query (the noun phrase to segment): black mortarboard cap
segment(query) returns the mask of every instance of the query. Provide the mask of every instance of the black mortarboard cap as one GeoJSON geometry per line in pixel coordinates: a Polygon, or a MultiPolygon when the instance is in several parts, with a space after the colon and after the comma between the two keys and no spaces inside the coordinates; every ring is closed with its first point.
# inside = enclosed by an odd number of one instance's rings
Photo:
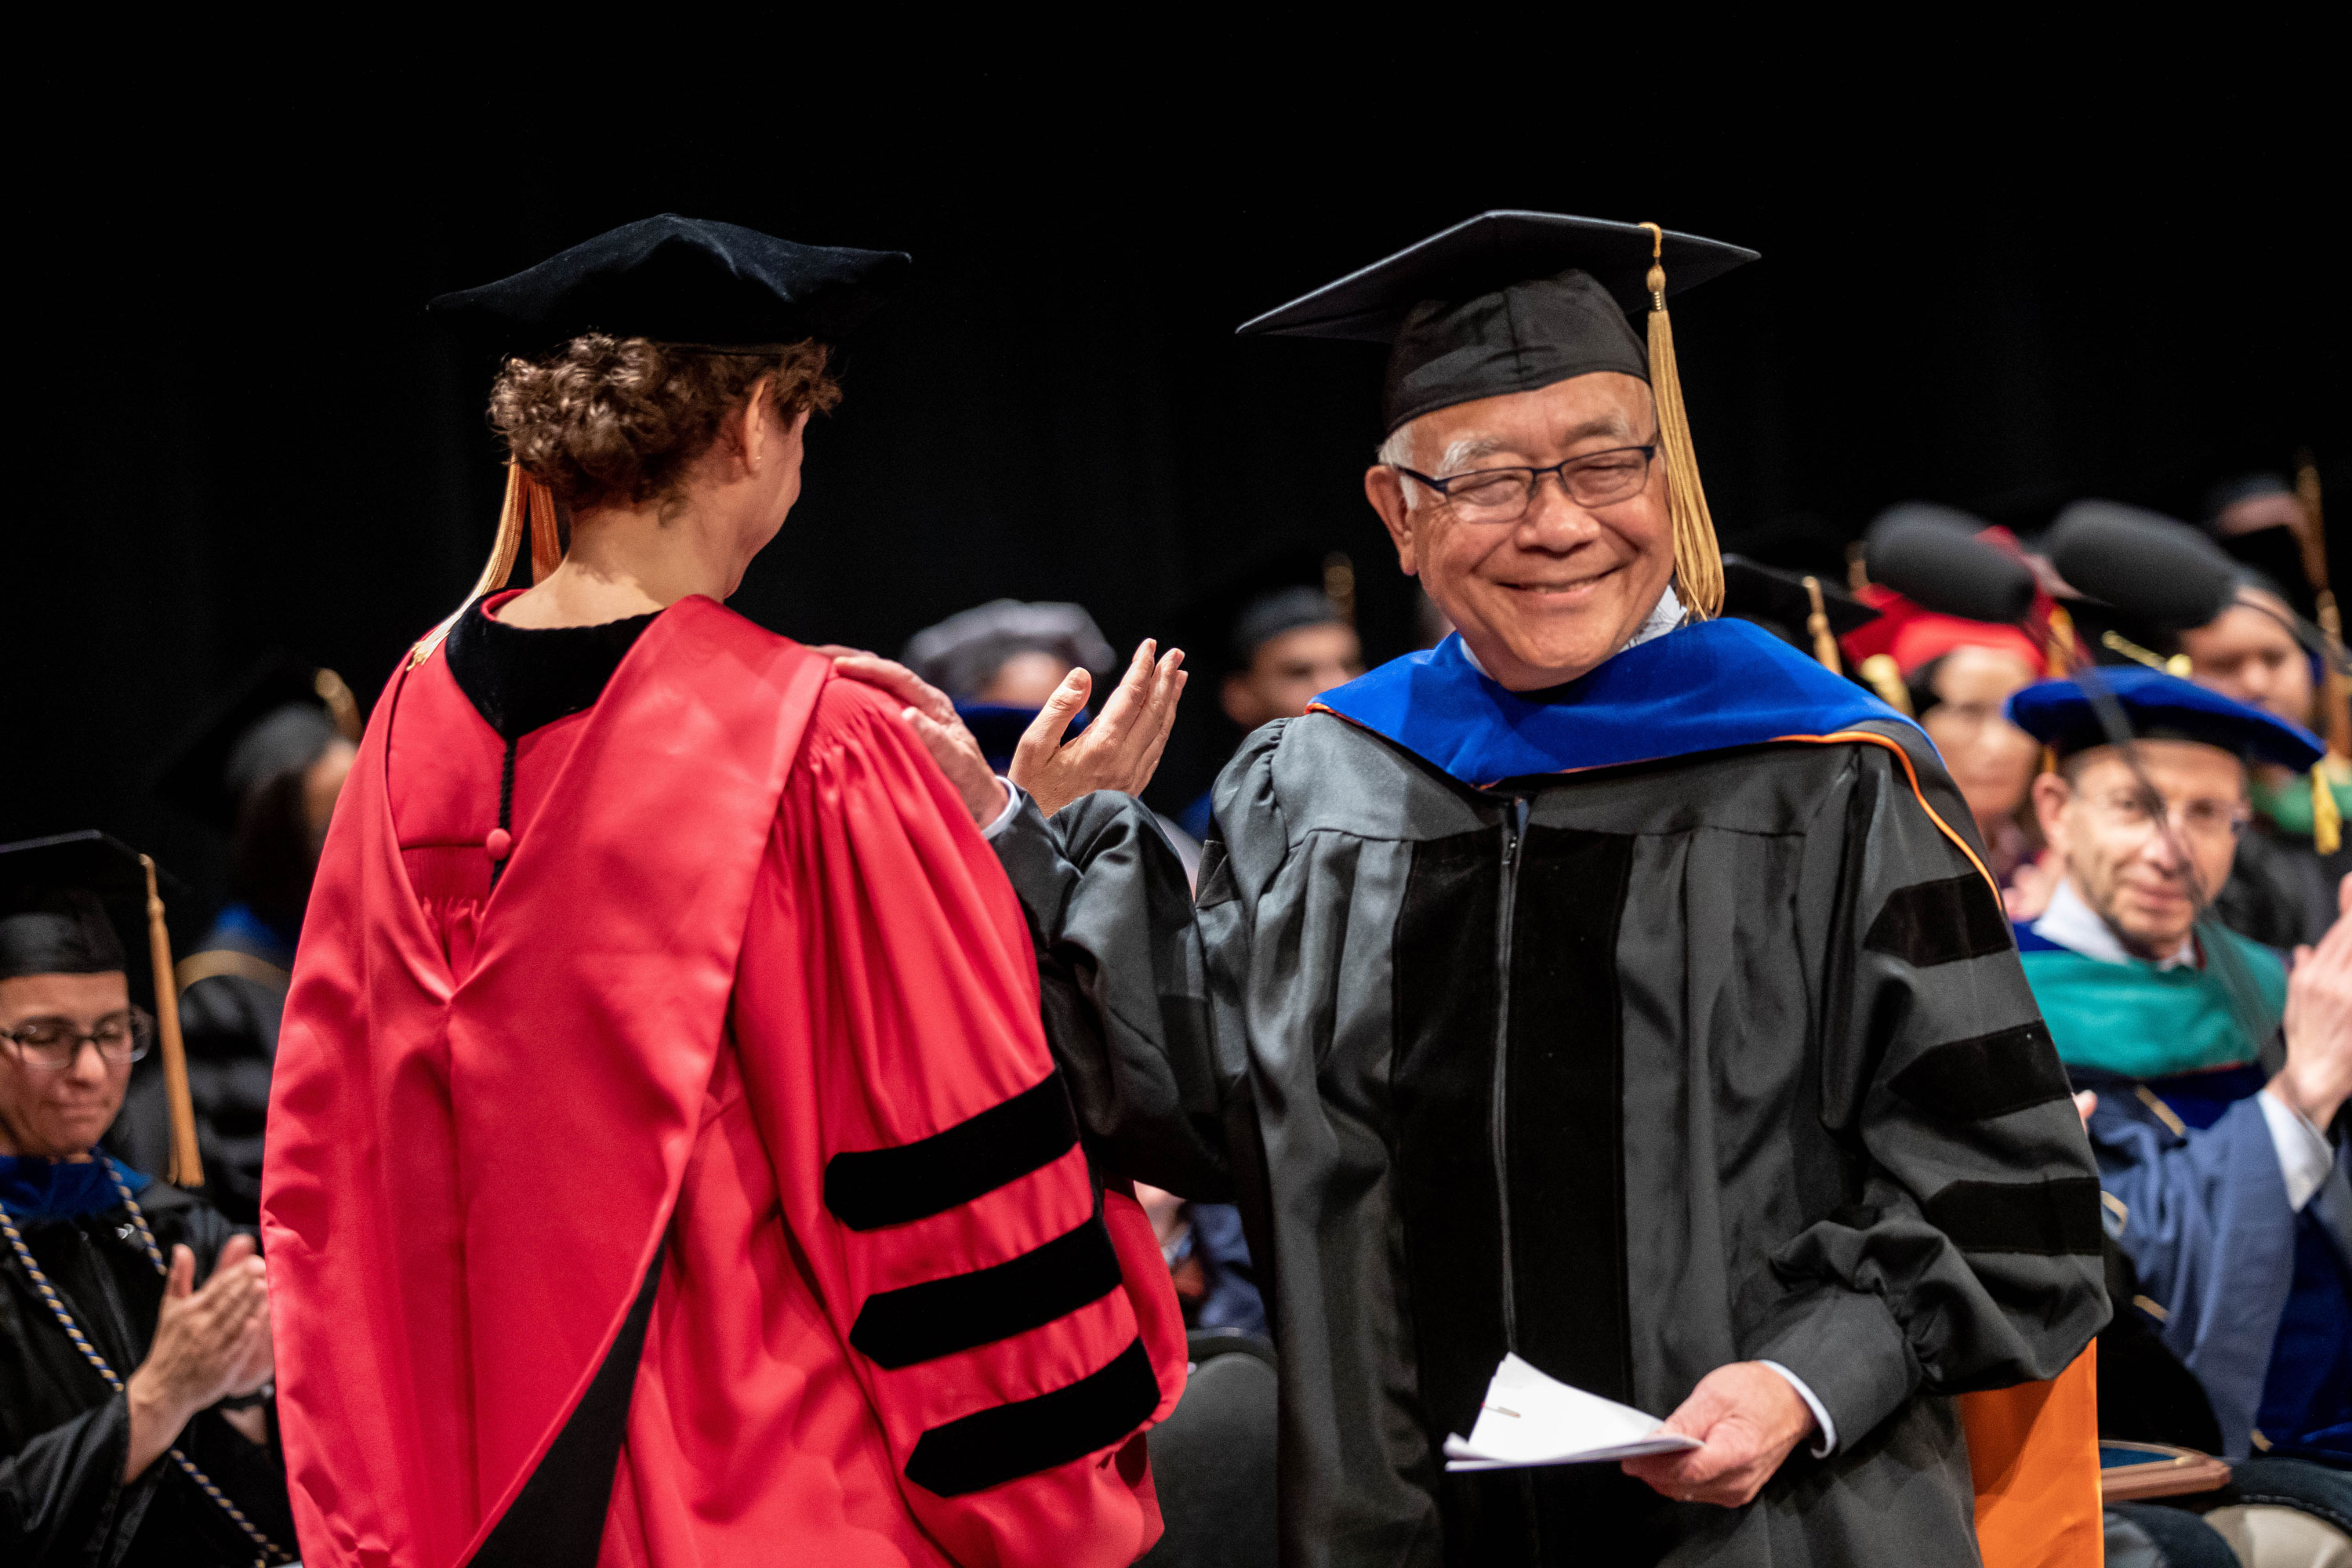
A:
{"type": "Polygon", "coordinates": [[[797,244],[735,225],[665,214],[631,223],[595,237],[507,279],[436,298],[427,310],[467,337],[500,353],[538,353],[590,331],[719,348],[756,348],[812,339],[837,344],[902,280],[912,261],[906,253],[797,244]]]}
{"type": "Polygon", "coordinates": [[[1273,637],[1303,626],[1351,622],[1353,590],[1353,563],[1344,553],[1303,546],[1290,546],[1260,552],[1196,594],[1175,613],[1172,643],[1186,647],[1192,667],[1206,675],[1247,668],[1259,647],[1273,637]]]}
{"type": "Polygon", "coordinates": [[[154,785],[162,795],[225,832],[234,831],[244,798],[255,786],[289,769],[308,767],[338,734],[356,740],[358,714],[349,691],[336,673],[281,656],[261,663],[201,720],[172,752],[154,785]]]}
{"type": "Polygon", "coordinates": [[[0,845],[0,979],[36,973],[85,973],[125,970],[135,984],[145,980],[147,964],[130,963],[126,954],[144,952],[147,939],[145,869],[137,852],[104,833],[85,831],[0,845]]]}
{"type": "MultiPolygon", "coordinates": [[[[1616,371],[1649,380],[1648,357],[1626,317],[1652,301],[1646,279],[1654,262],[1654,236],[1642,225],[1526,211],[1494,211],[1479,215],[1242,325],[1242,335],[1278,334],[1381,342],[1392,344],[1383,395],[1385,428],[1391,430],[1425,413],[1477,398],[1528,391],[1594,371],[1616,371]]],[[[1758,258],[1756,251],[1667,230],[1659,257],[1671,294],[1758,258]]]]}
{"type": "MultiPolygon", "coordinates": [[[[1801,648],[1811,645],[1801,638],[1812,611],[1812,597],[1805,584],[1806,574],[1773,567],[1736,553],[1723,556],[1726,589],[1723,615],[1755,622],[1801,648]]],[[[1853,598],[1816,573],[1823,613],[1833,636],[1842,637],[1878,619],[1881,612],[1853,598]]]]}

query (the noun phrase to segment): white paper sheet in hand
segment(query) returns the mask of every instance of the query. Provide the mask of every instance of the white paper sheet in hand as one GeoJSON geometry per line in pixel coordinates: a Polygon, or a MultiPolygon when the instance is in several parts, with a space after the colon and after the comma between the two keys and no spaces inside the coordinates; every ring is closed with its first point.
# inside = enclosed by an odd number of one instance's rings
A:
{"type": "Polygon", "coordinates": [[[1450,1472],[1542,1465],[1606,1461],[1703,1447],[1696,1438],[1662,1431],[1659,1418],[1552,1379],[1514,1354],[1507,1354],[1496,1369],[1469,1439],[1449,1435],[1444,1445],[1450,1472]]]}

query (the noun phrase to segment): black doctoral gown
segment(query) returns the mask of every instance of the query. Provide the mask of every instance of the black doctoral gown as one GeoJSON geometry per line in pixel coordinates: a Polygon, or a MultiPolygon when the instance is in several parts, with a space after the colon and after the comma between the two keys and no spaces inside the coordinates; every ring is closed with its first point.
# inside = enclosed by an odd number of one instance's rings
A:
{"type": "Polygon", "coordinates": [[[994,842],[1034,925],[1053,1032],[1090,1133],[1122,1173],[1192,1197],[1242,1202],[1280,1348],[1281,1548],[1287,1564],[1976,1564],[1971,1471],[1952,1394],[2055,1376],[2106,1318],[2094,1163],[1958,795],[1920,732],[1749,626],[1716,621],[1630,649],[1575,685],[1528,700],[1485,681],[1451,639],[1256,732],[1221,776],[1195,903],[1148,813],[1124,795],[1088,795],[1047,821],[1026,803],[994,842]],[[1801,1377],[1834,1421],[1836,1447],[1820,1458],[1801,1447],[1749,1507],[1674,1504],[1607,1466],[1447,1474],[1443,1439],[1467,1432],[1507,1349],[1558,1378],[1663,1416],[1716,1366],[1769,1359],[1801,1377]]]}
{"type": "MultiPolygon", "coordinates": [[[[0,1245],[0,1559],[10,1564],[119,1568],[141,1564],[249,1564],[260,1559],[255,1545],[167,1455],[126,1486],[121,1478],[131,1433],[127,1404],[74,1347],[9,1248],[0,1245]]],[[[19,1220],[18,1229],[82,1331],[124,1381],[146,1356],[164,1287],[127,1207],[119,1204],[68,1217],[19,1220]]],[[[290,1550],[294,1538],[277,1444],[255,1445],[212,1410],[199,1413],[179,1436],[179,1447],[274,1542],[290,1550]]],[[[138,1200],[165,1258],[175,1243],[192,1247],[202,1280],[234,1229],[210,1206],[160,1182],[145,1186],[138,1200]]]]}

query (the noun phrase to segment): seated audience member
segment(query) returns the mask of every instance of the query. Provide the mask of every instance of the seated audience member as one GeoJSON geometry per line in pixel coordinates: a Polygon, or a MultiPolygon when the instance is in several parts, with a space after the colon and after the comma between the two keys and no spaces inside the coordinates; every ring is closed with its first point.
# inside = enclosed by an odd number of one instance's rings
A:
{"type": "MultiPolygon", "coordinates": [[[[235,1224],[257,1224],[264,1117],[295,947],[331,814],[356,755],[359,714],[352,695],[335,672],[289,659],[265,666],[199,726],[159,782],[163,795],[215,828],[229,843],[232,899],[175,969],[190,1088],[209,1198],[235,1224]]],[[[161,1170],[172,1131],[158,1064],[152,1055],[134,1069],[122,1113],[106,1139],[110,1152],[137,1168],[161,1170]]]]}
{"type": "MultiPolygon", "coordinates": [[[[1063,738],[1085,729],[1092,687],[1118,662],[1089,613],[1075,603],[1022,602],[1005,597],[963,611],[914,635],[901,655],[901,663],[948,695],[993,770],[1001,776],[1009,774],[1014,752],[1048,706],[1066,715],[1063,738]]],[[[1188,880],[1198,873],[1200,845],[1173,818],[1157,816],[1160,826],[1184,867],[1188,880]]]]}
{"type": "Polygon", "coordinates": [[[1152,1222],[1190,1329],[1235,1331],[1269,1338],[1269,1323],[1236,1205],[1191,1203],[1161,1189],[1138,1184],[1136,1195],[1152,1222]]]}
{"type": "MultiPolygon", "coordinates": [[[[2316,942],[2335,917],[2334,888],[2352,868],[2352,849],[2341,843],[2340,822],[2352,809],[2352,776],[2339,776],[2340,763],[2327,758],[2307,772],[2272,763],[2256,763],[2249,780],[2254,823],[2241,843],[2231,879],[2215,900],[2216,913],[2235,929],[2275,947],[2316,942]],[[2326,790],[2337,830],[2326,853],[2319,847],[2320,792],[2326,790]]],[[[2234,604],[2207,626],[2182,633],[2180,640],[2196,682],[2296,725],[2319,727],[2320,657],[2304,643],[2296,615],[2274,586],[2249,574],[2240,584],[2234,604]]]]}
{"type": "Polygon", "coordinates": [[[2027,802],[2039,755],[2039,745],[2007,720],[2004,705],[2011,694],[2039,679],[2042,656],[2032,638],[2017,627],[1931,612],[1882,587],[1864,588],[1862,600],[1880,611],[1880,619],[1843,637],[1844,647],[1857,666],[1873,655],[1885,654],[1902,678],[1910,710],[1933,741],[1970,810],[2012,916],[2039,909],[2044,888],[2034,873],[2041,845],[2027,802]]]}
{"type": "Polygon", "coordinates": [[[95,1145],[121,1104],[133,1061],[147,1051],[153,1021],[131,1004],[124,946],[100,899],[121,889],[143,907],[145,883],[135,860],[110,840],[81,837],[0,848],[0,1559],[11,1563],[194,1564],[287,1562],[294,1537],[264,1394],[272,1373],[266,1275],[252,1241],[203,1201],[110,1158],[95,1145]]]}
{"type": "MultiPolygon", "coordinates": [[[[1290,583],[1251,596],[1228,623],[1225,673],[1218,693],[1223,712],[1245,735],[1276,720],[1301,717],[1318,696],[1364,673],[1360,638],[1344,609],[1319,586],[1290,583]]],[[[1205,790],[1175,819],[1194,839],[1205,839],[1211,829],[1212,791],[1205,790]]]]}
{"type": "Polygon", "coordinates": [[[2330,1466],[2352,1459],[2352,1278],[2344,1238],[2352,1206],[2336,1122],[2352,1081],[2352,920],[2343,920],[2288,973],[2273,952],[2197,913],[2208,890],[2221,884],[2245,822],[2248,760],[2306,767],[2319,748],[2306,731],[2152,669],[2117,668],[2099,672],[2137,739],[2113,745],[2088,694],[2073,681],[2038,683],[2011,700],[2012,720],[2054,750],[2061,767],[2034,781],[2034,803],[2062,873],[2044,914],[2018,931],[2025,972],[2074,1086],[2098,1096],[2087,1122],[2115,1239],[2137,1277],[2132,1302],[2205,1389],[2225,1455],[2241,1461],[2239,1490],[2310,1498],[2314,1509],[2352,1520],[2352,1489],[2330,1466]],[[2284,1033],[2284,1061],[2264,1065],[2284,1033]]]}

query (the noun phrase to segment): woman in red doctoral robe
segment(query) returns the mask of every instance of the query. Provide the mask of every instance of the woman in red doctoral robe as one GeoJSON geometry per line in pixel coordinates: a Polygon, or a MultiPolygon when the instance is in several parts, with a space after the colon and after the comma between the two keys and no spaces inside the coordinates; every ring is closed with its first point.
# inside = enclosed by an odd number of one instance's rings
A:
{"type": "Polygon", "coordinates": [[[888,700],[720,605],[797,496],[803,426],[836,396],[824,352],[905,264],[901,256],[799,247],[728,226],[667,217],[636,223],[436,310],[556,351],[503,369],[491,410],[517,458],[488,588],[504,579],[529,517],[536,587],[478,596],[405,660],[378,702],[327,843],[294,974],[275,1077],[263,1209],[278,1341],[279,1405],[304,1560],[316,1564],[1126,1563],[1160,1531],[1140,1432],[1173,1405],[1185,1368],[1181,1322],[1147,1222],[1129,1196],[1093,1180],[1041,1030],[1034,966],[1021,910],[964,805],[888,700]]]}

